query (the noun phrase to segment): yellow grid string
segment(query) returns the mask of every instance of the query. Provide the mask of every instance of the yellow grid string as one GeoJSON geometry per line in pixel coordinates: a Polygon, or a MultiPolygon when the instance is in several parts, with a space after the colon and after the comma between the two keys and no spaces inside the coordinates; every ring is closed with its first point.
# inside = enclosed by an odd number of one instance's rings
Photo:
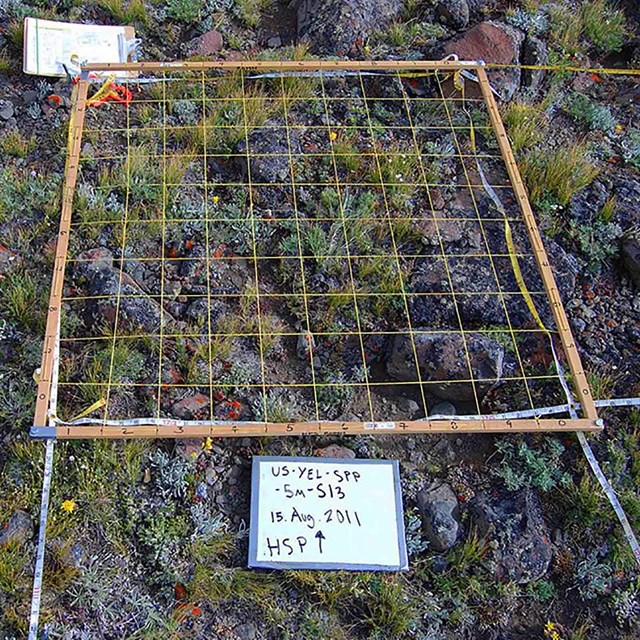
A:
{"type": "Polygon", "coordinates": [[[314,339],[311,327],[311,323],[309,311],[306,280],[306,275],[303,256],[303,243],[301,229],[300,218],[298,209],[295,176],[295,167],[291,149],[290,128],[288,120],[288,108],[285,88],[284,83],[284,78],[281,78],[281,91],[283,114],[287,139],[287,146],[289,158],[289,164],[295,221],[297,245],[298,245],[298,257],[300,261],[301,276],[305,319],[307,325],[306,340],[308,344],[308,354],[313,384],[313,390],[316,418],[320,423],[320,410],[317,389],[318,383],[316,377],[314,357],[314,339]]]}

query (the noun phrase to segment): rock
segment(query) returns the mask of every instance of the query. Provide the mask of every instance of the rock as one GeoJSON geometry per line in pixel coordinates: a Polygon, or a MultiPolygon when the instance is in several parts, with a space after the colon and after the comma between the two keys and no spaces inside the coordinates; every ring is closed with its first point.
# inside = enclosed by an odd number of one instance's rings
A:
{"type": "Polygon", "coordinates": [[[191,55],[207,57],[213,56],[221,50],[223,46],[223,37],[221,33],[215,30],[211,30],[192,40],[185,45],[185,50],[187,55],[191,55]]]}
{"type": "MultiPolygon", "coordinates": [[[[253,183],[274,183],[291,181],[291,170],[289,154],[289,142],[293,154],[301,154],[299,136],[296,130],[290,129],[287,138],[287,132],[281,123],[271,120],[262,127],[256,128],[249,137],[249,148],[251,152],[250,165],[251,179],[253,183]]],[[[246,141],[243,140],[237,144],[236,152],[242,156],[239,160],[244,178],[248,176],[247,162],[246,158],[247,148],[246,141]]]]}
{"type": "Polygon", "coordinates": [[[354,451],[346,447],[337,444],[333,444],[321,449],[320,448],[317,452],[320,457],[332,458],[347,459],[353,459],[357,456],[354,451]]]}
{"type": "MultiPolygon", "coordinates": [[[[468,380],[470,365],[479,401],[503,376],[504,349],[500,343],[480,333],[466,333],[464,338],[458,333],[418,333],[414,338],[415,346],[422,380],[427,383],[428,392],[449,401],[472,401],[475,396],[473,386],[467,382],[454,382],[458,380],[468,380]]],[[[413,345],[410,336],[398,335],[394,340],[389,358],[386,364],[388,374],[394,379],[415,382],[417,378],[413,345]]]]}
{"type": "Polygon", "coordinates": [[[160,305],[149,297],[145,293],[129,275],[113,267],[113,255],[106,249],[98,248],[79,254],[75,269],[75,275],[87,280],[87,295],[97,297],[88,302],[87,309],[92,322],[105,322],[113,324],[119,310],[118,325],[125,330],[138,330],[143,329],[151,333],[158,333],[162,323],[164,330],[176,321],[166,311],[162,314],[160,305]]]}
{"type": "Polygon", "coordinates": [[[452,403],[444,401],[446,402],[440,402],[433,406],[430,414],[431,416],[435,415],[452,416],[456,415],[457,411],[455,407],[452,403]]]}
{"type": "Polygon", "coordinates": [[[203,298],[198,298],[191,303],[187,308],[185,315],[189,319],[193,320],[208,330],[207,312],[209,314],[209,321],[211,325],[211,330],[215,331],[218,325],[219,320],[227,311],[227,306],[222,300],[212,297],[211,299],[203,298]]]}
{"type": "Polygon", "coordinates": [[[442,556],[436,556],[432,558],[431,566],[431,570],[436,574],[442,574],[446,572],[449,567],[449,562],[442,556]]]}
{"type": "Polygon", "coordinates": [[[608,192],[606,187],[599,181],[594,181],[591,185],[581,190],[572,197],[567,208],[567,215],[578,224],[592,224],[597,214],[603,207],[608,197],[608,192]]]}
{"type": "Polygon", "coordinates": [[[299,0],[297,7],[297,31],[298,39],[309,44],[311,50],[317,53],[327,53],[333,55],[347,55],[351,49],[356,48],[358,41],[364,41],[375,32],[382,30],[389,22],[400,14],[404,5],[403,0],[299,0]]]}
{"type": "MultiPolygon", "coordinates": [[[[527,35],[524,41],[522,49],[522,63],[525,65],[546,65],[548,62],[548,50],[545,42],[541,39],[531,35],[527,35]]],[[[532,89],[533,93],[538,91],[544,78],[545,70],[541,69],[523,69],[522,74],[522,86],[532,89]]]]}
{"type": "Polygon", "coordinates": [[[455,461],[456,455],[447,437],[444,437],[435,444],[432,450],[432,457],[439,462],[452,463],[455,461]]]}
{"type": "Polygon", "coordinates": [[[282,46],[282,40],[280,36],[273,36],[268,39],[266,44],[268,48],[278,48],[282,46]]]}
{"type": "Polygon", "coordinates": [[[420,405],[414,400],[409,398],[403,397],[399,397],[397,400],[397,405],[400,410],[401,411],[411,417],[416,416],[420,410],[420,405]]]}
{"type": "MultiPolygon", "coordinates": [[[[197,457],[202,451],[202,439],[194,438],[189,439],[178,439],[176,442],[176,450],[177,454],[186,460],[190,461],[197,457]]],[[[184,400],[174,405],[174,411],[181,403],[185,403],[184,400]]],[[[182,411],[185,405],[184,404],[177,410],[182,411]]],[[[206,398],[207,402],[208,404],[208,398],[206,398]]],[[[191,398],[186,400],[192,400],[191,398]]]]}
{"type": "Polygon", "coordinates": [[[442,22],[455,29],[462,29],[466,28],[469,22],[469,8],[467,0],[440,0],[436,7],[436,12],[442,22]]]}
{"type": "Polygon", "coordinates": [[[615,221],[626,231],[633,229],[640,225],[640,207],[637,206],[640,201],[640,179],[629,176],[614,178],[612,191],[616,199],[616,204],[615,221]]]}
{"type": "Polygon", "coordinates": [[[0,100],[0,119],[7,120],[14,116],[14,106],[10,101],[6,100],[0,100]]]}
{"type": "Polygon", "coordinates": [[[38,99],[38,92],[33,90],[34,89],[28,89],[30,90],[24,92],[22,95],[22,102],[24,102],[24,104],[30,104],[38,99]]]}
{"type": "MultiPolygon", "coordinates": [[[[524,36],[522,32],[508,25],[493,21],[485,21],[444,43],[444,55],[457,54],[461,60],[483,60],[487,62],[506,64],[520,64],[520,54],[524,36]]],[[[519,67],[506,69],[492,70],[487,72],[491,84],[500,95],[503,100],[507,101],[511,99],[520,86],[521,73],[519,67]]],[[[480,88],[470,86],[476,83],[467,83],[469,90],[478,93],[480,88]]]]}
{"type": "Polygon", "coordinates": [[[640,287],[640,240],[637,236],[625,239],[622,246],[622,252],[623,264],[637,287],[640,287]]]}
{"type": "MultiPolygon", "coordinates": [[[[523,328],[532,322],[531,314],[519,295],[505,295],[504,292],[518,292],[520,288],[509,260],[503,232],[494,237],[490,234],[499,226],[491,227],[485,224],[489,247],[493,254],[503,254],[504,257],[469,256],[462,258],[449,258],[446,265],[442,259],[417,260],[409,284],[411,292],[450,294],[452,289],[456,293],[455,304],[452,295],[410,295],[409,302],[412,324],[436,329],[441,328],[455,329],[459,327],[458,312],[465,327],[483,326],[489,324],[523,328]]],[[[551,258],[554,275],[563,295],[569,295],[573,292],[580,265],[576,258],[563,250],[561,246],[549,239],[545,239],[545,245],[551,258]]],[[[519,263],[525,284],[530,291],[543,291],[544,287],[536,261],[533,257],[520,257],[519,263]]],[[[538,311],[545,322],[551,319],[550,308],[537,298],[538,311]]],[[[529,246],[527,239],[514,237],[515,246],[529,246]]]]}
{"type": "Polygon", "coordinates": [[[198,393],[193,396],[185,398],[174,404],[171,410],[173,414],[178,418],[187,420],[201,417],[208,413],[210,401],[208,396],[201,393],[198,393]]]}
{"type": "Polygon", "coordinates": [[[538,496],[530,489],[524,489],[516,493],[498,492],[494,491],[478,493],[470,505],[470,513],[480,535],[495,543],[494,558],[497,576],[503,579],[512,580],[519,584],[524,584],[541,579],[547,573],[552,557],[552,549],[549,531],[544,521],[538,496]]]}
{"type": "Polygon", "coordinates": [[[17,510],[10,518],[0,533],[0,548],[10,543],[19,545],[23,544],[29,540],[33,534],[33,522],[31,517],[26,511],[17,510]]]}
{"type": "Polygon", "coordinates": [[[461,528],[460,521],[460,515],[457,497],[449,485],[442,483],[433,483],[416,495],[417,507],[422,517],[425,534],[433,550],[441,552],[446,551],[454,546],[459,537],[461,528]]]}
{"type": "Polygon", "coordinates": [[[234,631],[237,639],[240,640],[254,640],[258,638],[258,634],[255,624],[247,622],[239,625],[235,627],[234,631]]]}

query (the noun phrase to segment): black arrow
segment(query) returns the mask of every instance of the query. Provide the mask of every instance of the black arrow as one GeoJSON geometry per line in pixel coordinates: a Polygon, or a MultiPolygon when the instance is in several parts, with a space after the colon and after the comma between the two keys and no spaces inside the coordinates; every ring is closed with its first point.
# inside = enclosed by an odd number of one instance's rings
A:
{"type": "Polygon", "coordinates": [[[315,536],[318,540],[319,546],[319,552],[322,553],[322,539],[326,539],[324,535],[320,529],[315,535],[315,536]]]}

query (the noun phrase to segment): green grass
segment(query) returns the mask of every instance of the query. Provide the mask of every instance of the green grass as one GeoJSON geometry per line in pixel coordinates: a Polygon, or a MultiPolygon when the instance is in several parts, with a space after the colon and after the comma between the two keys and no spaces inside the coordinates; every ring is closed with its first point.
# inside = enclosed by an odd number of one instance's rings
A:
{"type": "Polygon", "coordinates": [[[168,17],[174,20],[188,24],[194,24],[200,20],[204,6],[204,0],[169,0],[166,5],[166,12],[168,17]]]}
{"type": "Polygon", "coordinates": [[[513,101],[507,106],[504,113],[504,120],[514,153],[518,154],[524,150],[534,147],[543,141],[548,122],[548,118],[540,105],[533,105],[523,102],[513,101]]]}
{"type": "Polygon", "coordinates": [[[627,29],[625,16],[622,10],[616,8],[604,0],[590,0],[582,6],[582,16],[585,37],[600,54],[620,51],[629,33],[627,29]]]}
{"type": "Polygon", "coordinates": [[[15,64],[13,59],[8,56],[4,53],[0,53],[0,73],[5,74],[9,74],[14,70],[15,64]]]}
{"type": "Polygon", "coordinates": [[[583,25],[581,12],[576,10],[576,8],[568,5],[558,4],[552,4],[549,8],[548,12],[550,25],[549,28],[549,42],[555,48],[567,54],[578,54],[581,50],[581,38],[583,25]]]}
{"type": "Polygon", "coordinates": [[[188,586],[188,591],[194,600],[205,600],[217,604],[229,601],[246,602],[262,605],[275,596],[279,588],[279,581],[273,573],[257,572],[239,568],[230,568],[211,566],[210,558],[201,556],[196,559],[196,565],[192,580],[188,586]]]}
{"type": "Polygon", "coordinates": [[[246,26],[250,28],[255,28],[258,24],[260,20],[262,12],[271,5],[272,0],[236,0],[236,2],[241,19],[246,26]]]}
{"type": "Polygon", "coordinates": [[[24,29],[22,20],[12,19],[5,28],[5,36],[8,42],[14,50],[21,52],[24,44],[24,29]]]}
{"type": "Polygon", "coordinates": [[[399,21],[393,22],[388,26],[386,30],[376,35],[375,40],[377,44],[387,43],[398,49],[406,49],[419,46],[423,46],[445,36],[447,32],[446,28],[437,23],[424,22],[413,20],[405,22],[399,21]]]}
{"type": "Polygon", "coordinates": [[[21,325],[30,329],[39,335],[44,331],[47,289],[42,282],[38,283],[34,277],[27,271],[17,271],[7,275],[4,280],[0,282],[0,306],[21,325]]]}
{"type": "Polygon", "coordinates": [[[590,159],[588,153],[588,145],[581,143],[563,145],[554,150],[540,149],[533,150],[520,161],[520,168],[529,191],[531,203],[535,207],[550,203],[566,206],[573,195],[590,184],[599,173],[599,169],[590,159]]]}
{"type": "Polygon", "coordinates": [[[419,166],[414,147],[405,147],[396,142],[386,145],[379,144],[380,148],[377,152],[379,158],[370,165],[369,173],[365,178],[366,182],[376,184],[382,184],[389,206],[399,209],[404,209],[409,203],[417,188],[419,166]]]}
{"type": "MultiPolygon", "coordinates": [[[[230,72],[216,81],[216,96],[227,99],[208,103],[205,117],[207,132],[206,145],[208,149],[217,149],[221,152],[231,152],[236,144],[245,140],[245,135],[250,135],[255,128],[260,126],[275,113],[278,107],[263,87],[255,83],[245,83],[244,90],[241,76],[230,72]]],[[[201,119],[197,127],[185,130],[176,129],[174,133],[178,141],[185,140],[188,148],[201,153],[205,145],[203,120],[201,119]]]]}
{"type": "Polygon", "coordinates": [[[3,136],[0,140],[0,147],[5,154],[19,158],[25,158],[36,146],[36,139],[34,135],[29,138],[22,136],[18,130],[12,129],[3,136]]]}

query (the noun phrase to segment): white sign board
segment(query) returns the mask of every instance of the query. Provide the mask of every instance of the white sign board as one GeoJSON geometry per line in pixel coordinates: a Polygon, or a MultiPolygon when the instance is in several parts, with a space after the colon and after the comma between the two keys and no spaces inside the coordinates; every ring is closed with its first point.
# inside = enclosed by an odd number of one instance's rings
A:
{"type": "MultiPolygon", "coordinates": [[[[72,64],[73,59],[83,62],[116,63],[126,62],[128,58],[127,41],[133,40],[135,33],[132,26],[119,26],[91,25],[59,22],[27,17],[24,22],[24,40],[23,71],[27,74],[64,77],[66,72],[63,65],[75,72],[80,69],[72,64]]],[[[121,71],[114,74],[121,76],[128,74],[121,71]]]]}
{"type": "Polygon", "coordinates": [[[376,570],[403,570],[408,568],[398,461],[337,459],[257,456],[253,458],[249,567],[376,570]]]}

